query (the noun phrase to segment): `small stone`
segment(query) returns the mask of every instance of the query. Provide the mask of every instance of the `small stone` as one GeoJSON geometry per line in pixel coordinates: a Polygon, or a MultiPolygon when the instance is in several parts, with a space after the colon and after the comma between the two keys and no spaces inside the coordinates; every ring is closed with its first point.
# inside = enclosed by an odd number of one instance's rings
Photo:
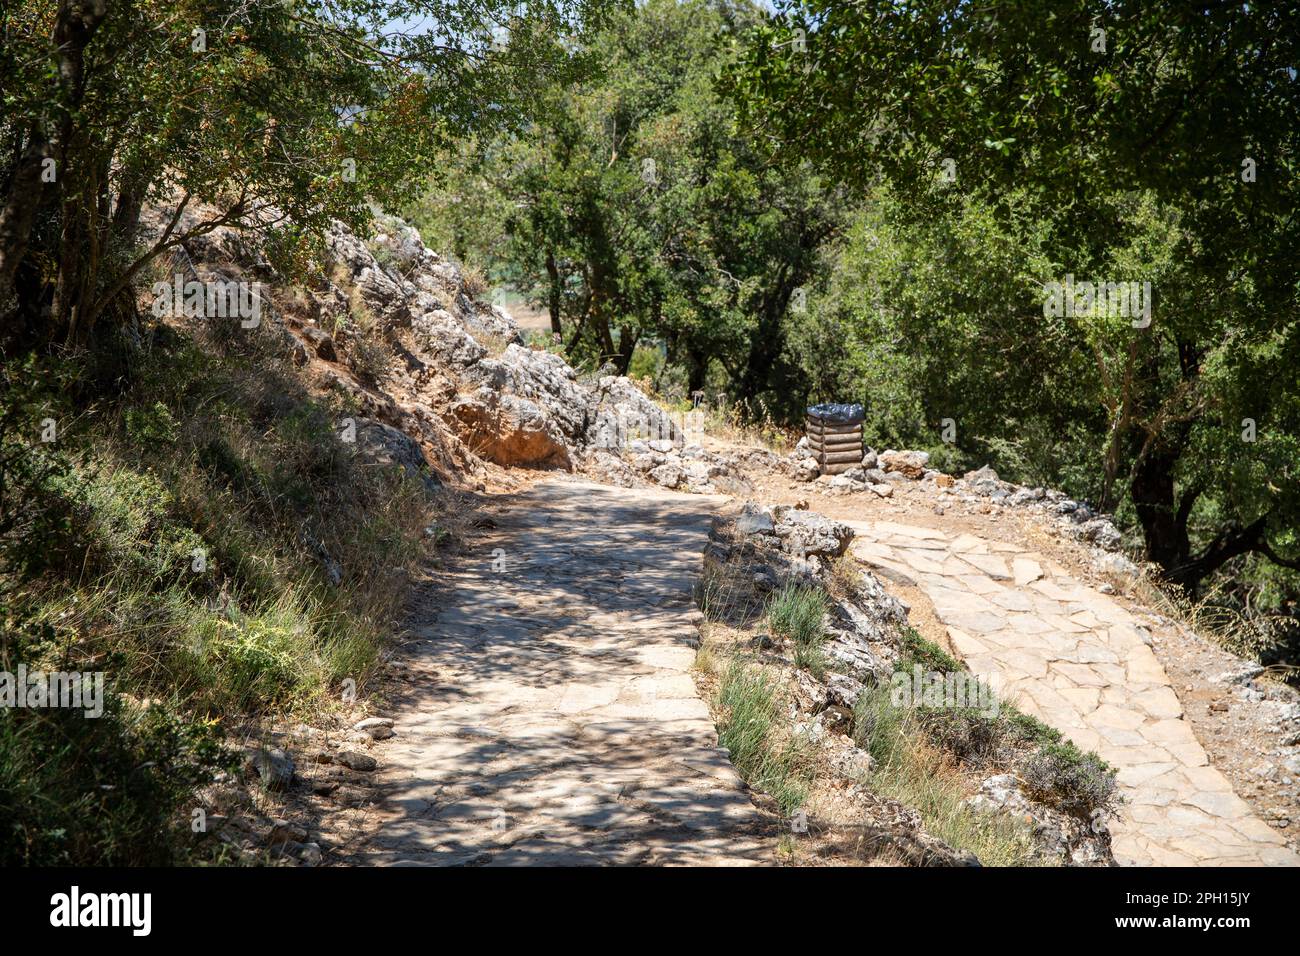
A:
{"type": "Polygon", "coordinates": [[[377,768],[377,761],[369,755],[353,751],[342,751],[335,756],[335,760],[340,764],[353,770],[363,772],[371,772],[377,768]]]}
{"type": "Polygon", "coordinates": [[[320,846],[315,843],[303,843],[297,849],[297,857],[304,866],[316,866],[320,864],[323,854],[320,846]]]}
{"type": "Polygon", "coordinates": [[[391,718],[373,717],[362,720],[354,725],[354,730],[359,732],[364,736],[376,741],[391,738],[395,733],[393,729],[393,722],[391,718]]]}
{"type": "Polygon", "coordinates": [[[303,827],[286,820],[278,819],[272,821],[272,828],[266,840],[268,846],[274,846],[289,843],[296,843],[306,841],[307,831],[303,827]]]}
{"type": "Polygon", "coordinates": [[[747,508],[736,520],[735,527],[737,532],[747,535],[766,533],[774,533],[774,524],[771,514],[754,509],[747,508]]]}

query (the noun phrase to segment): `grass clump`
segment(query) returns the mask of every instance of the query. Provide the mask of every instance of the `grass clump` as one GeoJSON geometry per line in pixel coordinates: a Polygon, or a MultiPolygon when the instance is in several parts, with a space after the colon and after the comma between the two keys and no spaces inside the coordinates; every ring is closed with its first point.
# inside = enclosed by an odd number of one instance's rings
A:
{"type": "Polygon", "coordinates": [[[806,800],[813,773],[811,747],[797,735],[782,734],[783,712],[781,697],[775,680],[758,667],[748,665],[739,659],[733,659],[723,671],[716,694],[715,702],[719,710],[719,743],[729,751],[731,761],[747,784],[772,796],[785,814],[793,813],[806,800]]]}
{"type": "Polygon", "coordinates": [[[795,666],[809,671],[819,679],[824,675],[826,666],[825,656],[822,649],[825,641],[825,617],[829,604],[827,596],[819,587],[788,583],[770,595],[764,611],[773,635],[790,639],[794,645],[795,666]]]}
{"type": "Polygon", "coordinates": [[[740,627],[746,627],[763,612],[764,604],[762,595],[757,591],[751,575],[739,564],[706,559],[702,573],[695,587],[695,597],[697,605],[709,621],[740,627]]]}
{"type": "Polygon", "coordinates": [[[963,804],[970,788],[956,761],[929,740],[913,708],[895,706],[889,699],[888,687],[878,686],[863,692],[854,708],[853,735],[855,742],[872,755],[874,762],[870,783],[874,790],[917,810],[927,831],[957,849],[970,851],[986,866],[1020,866],[1037,864],[1030,830],[1024,823],[1004,816],[980,813],[963,804]]]}

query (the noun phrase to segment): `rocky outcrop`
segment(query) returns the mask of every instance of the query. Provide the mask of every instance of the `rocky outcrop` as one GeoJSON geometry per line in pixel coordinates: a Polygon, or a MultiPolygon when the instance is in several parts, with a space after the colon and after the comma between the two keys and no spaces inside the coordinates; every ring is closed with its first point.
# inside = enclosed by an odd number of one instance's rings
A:
{"type": "MultiPolygon", "coordinates": [[[[191,242],[184,255],[184,267],[201,275],[255,276],[270,287],[268,326],[284,338],[286,353],[297,366],[318,369],[323,385],[346,394],[381,426],[404,433],[409,443],[397,455],[404,469],[427,476],[454,467],[472,471],[475,457],[508,466],[574,469],[596,450],[619,455],[632,439],[665,440],[679,450],[684,436],[671,417],[625,377],[607,376],[587,383],[558,355],[526,344],[509,313],[480,299],[482,290],[455,263],[426,248],[415,229],[393,217],[378,216],[375,233],[367,240],[335,221],[329,228],[317,277],[300,287],[286,284],[241,233],[222,227],[191,242]],[[452,434],[462,447],[452,454],[445,447],[452,434]]],[[[711,490],[713,475],[688,462],[677,469],[663,468],[653,480],[694,490],[711,490]]],[[[372,426],[366,446],[385,446],[389,458],[400,441],[372,426]]],[[[146,227],[158,231],[166,225],[157,215],[145,217],[146,227]]]]}
{"type": "Polygon", "coordinates": [[[569,445],[554,419],[540,405],[530,400],[482,386],[473,395],[456,398],[449,409],[461,438],[479,455],[500,464],[533,467],[571,467],[569,445]]]}

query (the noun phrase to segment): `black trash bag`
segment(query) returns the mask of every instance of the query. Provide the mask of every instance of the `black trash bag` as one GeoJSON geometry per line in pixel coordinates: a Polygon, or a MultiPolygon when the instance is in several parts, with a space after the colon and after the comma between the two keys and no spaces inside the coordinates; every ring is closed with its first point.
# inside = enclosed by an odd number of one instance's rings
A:
{"type": "Polygon", "coordinates": [[[865,417],[863,406],[856,404],[826,403],[806,408],[809,415],[827,424],[846,425],[858,424],[863,422],[865,417]]]}

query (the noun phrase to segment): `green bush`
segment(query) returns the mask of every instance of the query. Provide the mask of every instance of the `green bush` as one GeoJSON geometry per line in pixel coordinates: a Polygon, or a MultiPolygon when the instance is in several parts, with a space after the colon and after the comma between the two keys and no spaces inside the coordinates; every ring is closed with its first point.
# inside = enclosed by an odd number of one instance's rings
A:
{"type": "Polygon", "coordinates": [[[910,671],[913,665],[920,665],[924,671],[946,674],[965,670],[964,666],[949,655],[944,650],[920,635],[914,628],[907,626],[900,631],[899,638],[903,653],[896,670],[910,671]]]}
{"type": "Polygon", "coordinates": [[[179,433],[179,426],[166,405],[161,402],[156,402],[150,406],[128,409],[124,416],[128,439],[144,447],[172,444],[177,440],[179,433]]]}

